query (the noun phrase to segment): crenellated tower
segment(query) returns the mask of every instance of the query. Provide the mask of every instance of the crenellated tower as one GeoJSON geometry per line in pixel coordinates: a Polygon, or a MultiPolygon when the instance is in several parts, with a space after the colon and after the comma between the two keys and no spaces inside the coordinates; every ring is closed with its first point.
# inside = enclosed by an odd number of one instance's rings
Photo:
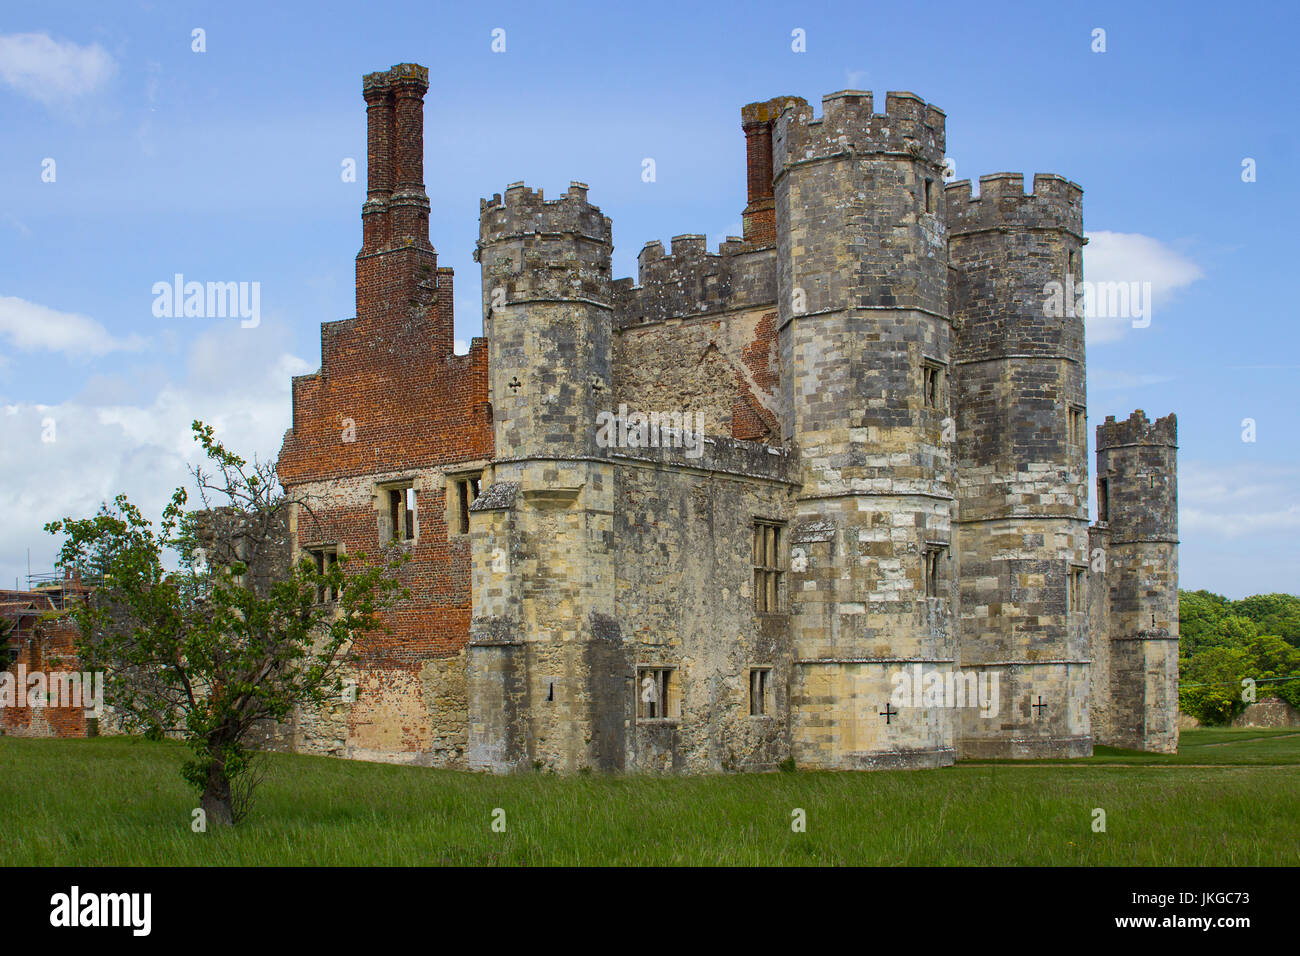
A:
{"type": "Polygon", "coordinates": [[[969,180],[946,186],[952,309],[960,593],[959,646],[964,674],[997,674],[1002,707],[996,715],[964,711],[957,745],[961,757],[1087,756],[1092,746],[1089,724],[1089,635],[1087,619],[1088,523],[1084,317],[1073,292],[1082,280],[1082,189],[1061,177],[1038,174],[1028,195],[1021,174],[1003,173],[980,177],[980,195],[972,198],[969,180]]]}
{"type": "Polygon", "coordinates": [[[802,452],[802,482],[791,539],[790,610],[795,659],[791,691],[792,748],[801,767],[842,769],[944,765],[954,760],[953,711],[940,705],[923,705],[919,693],[902,707],[895,696],[900,673],[950,672],[956,663],[951,619],[955,579],[951,562],[952,460],[944,426],[949,418],[950,329],[947,294],[947,240],[943,204],[944,113],[910,93],[887,93],[884,113],[874,113],[871,93],[848,91],[823,97],[820,119],[800,100],[789,101],[773,127],[782,431],[802,452]]]}
{"type": "Polygon", "coordinates": [[[631,696],[621,643],[615,639],[612,528],[614,485],[612,467],[597,442],[598,412],[608,407],[611,381],[611,221],[587,201],[587,186],[574,182],[562,198],[550,201],[519,183],[481,204],[480,238],[475,255],[482,269],[485,332],[489,339],[489,389],[498,454],[472,511],[473,607],[468,654],[468,690],[471,707],[469,761],[472,768],[503,770],[543,765],[559,770],[622,768],[626,712],[631,696]]]}
{"type": "Polygon", "coordinates": [[[611,375],[611,226],[609,218],[587,202],[587,186],[575,182],[561,199],[549,201],[520,182],[481,204],[480,237],[474,256],[481,266],[485,333],[490,341],[491,398],[498,444],[508,458],[587,454],[595,448],[595,414],[607,404],[611,375]]]}
{"type": "Polygon", "coordinates": [[[1099,742],[1125,748],[1170,753],[1178,749],[1178,585],[1177,422],[1174,414],[1151,422],[1140,409],[1122,423],[1109,416],[1097,429],[1098,525],[1106,570],[1109,627],[1096,637],[1099,663],[1096,692],[1108,694],[1108,718],[1097,734],[1099,742]]]}

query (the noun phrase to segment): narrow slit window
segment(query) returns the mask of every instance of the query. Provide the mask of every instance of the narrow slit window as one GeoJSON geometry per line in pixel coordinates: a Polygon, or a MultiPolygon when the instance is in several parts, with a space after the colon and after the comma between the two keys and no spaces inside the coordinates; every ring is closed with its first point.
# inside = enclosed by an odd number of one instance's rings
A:
{"type": "Polygon", "coordinates": [[[1109,518],[1109,482],[1108,477],[1100,477],[1098,480],[1098,521],[1104,523],[1108,522],[1109,518]]]}
{"type": "Polygon", "coordinates": [[[389,501],[389,514],[391,525],[390,540],[398,540],[400,536],[402,505],[402,492],[398,489],[390,489],[388,493],[389,501]]]}
{"type": "Polygon", "coordinates": [[[1085,587],[1085,570],[1080,567],[1073,567],[1069,569],[1068,586],[1068,607],[1070,612],[1078,613],[1084,611],[1085,587]]]}
{"type": "Polygon", "coordinates": [[[780,611],[782,586],[784,573],[781,558],[783,542],[783,526],[772,522],[758,521],[754,524],[752,540],[755,610],[761,613],[772,613],[780,611]]]}
{"type": "Polygon", "coordinates": [[[1071,405],[1068,410],[1068,434],[1070,443],[1081,447],[1086,445],[1086,412],[1082,407],[1071,405]]]}
{"type": "MultiPolygon", "coordinates": [[[[337,561],[337,547],[323,547],[305,548],[306,553],[312,561],[318,574],[325,575],[337,561]]],[[[322,585],[316,588],[316,599],[318,603],[327,603],[337,600],[339,595],[335,589],[322,585]]]]}
{"type": "Polygon", "coordinates": [[[449,482],[449,514],[455,513],[454,524],[450,516],[448,520],[448,533],[468,534],[470,530],[470,509],[480,493],[481,474],[457,476],[449,482]],[[454,505],[450,504],[454,495],[454,505]]]}
{"type": "Polygon", "coordinates": [[[469,530],[470,485],[468,480],[461,480],[456,483],[458,496],[459,510],[459,518],[458,533],[467,534],[469,530]]]}
{"type": "Polygon", "coordinates": [[[771,706],[769,698],[770,690],[770,668],[752,668],[750,672],[750,716],[765,716],[771,712],[771,706]]]}
{"type": "Polygon", "coordinates": [[[941,408],[941,394],[943,368],[940,364],[930,361],[925,361],[922,367],[923,398],[925,407],[935,409],[941,408]]]}
{"type": "Polygon", "coordinates": [[[943,596],[943,581],[944,563],[946,559],[947,547],[940,545],[931,545],[926,548],[924,555],[924,564],[925,592],[927,597],[936,598],[943,596]]]}

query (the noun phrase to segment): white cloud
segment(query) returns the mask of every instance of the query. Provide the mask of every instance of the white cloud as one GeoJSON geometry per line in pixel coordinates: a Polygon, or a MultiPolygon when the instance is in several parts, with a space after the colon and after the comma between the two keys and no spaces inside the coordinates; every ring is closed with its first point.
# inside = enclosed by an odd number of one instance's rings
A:
{"type": "Polygon", "coordinates": [[[1261,537],[1284,535],[1289,540],[1300,526],[1300,466],[1279,464],[1265,465],[1244,462],[1225,465],[1211,465],[1193,461],[1180,464],[1179,487],[1179,511],[1180,533],[1193,532],[1217,538],[1261,537]]]}
{"type": "Polygon", "coordinates": [[[48,105],[76,98],[94,92],[106,83],[117,67],[111,56],[97,44],[81,45],[68,41],[57,41],[43,33],[0,35],[0,80],[22,93],[48,105]]]}
{"type": "Polygon", "coordinates": [[[147,340],[133,334],[124,340],[114,337],[98,322],[84,315],[62,312],[15,297],[0,296],[0,335],[10,340],[13,346],[22,351],[44,350],[64,353],[70,356],[84,358],[119,351],[138,351],[148,344],[147,340]]]}
{"type": "Polygon", "coordinates": [[[453,351],[455,355],[466,355],[469,351],[469,344],[466,340],[457,338],[454,341],[453,351]]]}
{"type": "MultiPolygon", "coordinates": [[[[252,331],[231,322],[202,334],[189,349],[185,380],[165,382],[136,403],[98,404],[77,399],[51,407],[21,403],[6,406],[0,414],[0,513],[7,516],[0,529],[0,582],[23,574],[26,549],[31,548],[33,570],[49,571],[58,542],[42,530],[45,522],[69,515],[89,516],[104,502],[123,492],[155,520],[177,485],[190,485],[186,466],[203,458],[189,428],[195,418],[212,425],[232,450],[246,458],[272,459],[278,454],[285,429],[291,423],[290,376],[313,370],[306,362],[287,352],[287,333],[268,323],[252,331]],[[50,420],[54,422],[53,441],[41,440],[50,420]]],[[[115,390],[103,387],[97,393],[111,396],[115,390]]]]}
{"type": "MultiPolygon", "coordinates": [[[[1089,283],[1138,283],[1140,288],[1149,288],[1150,300],[1145,302],[1147,313],[1139,318],[1140,322],[1159,323],[1173,294],[1205,276],[1199,266],[1159,240],[1142,234],[1098,231],[1087,233],[1088,243],[1084,248],[1084,278],[1089,283]]],[[[1087,345],[1115,342],[1134,327],[1134,314],[1113,317],[1088,317],[1087,322],[1087,345]]]]}

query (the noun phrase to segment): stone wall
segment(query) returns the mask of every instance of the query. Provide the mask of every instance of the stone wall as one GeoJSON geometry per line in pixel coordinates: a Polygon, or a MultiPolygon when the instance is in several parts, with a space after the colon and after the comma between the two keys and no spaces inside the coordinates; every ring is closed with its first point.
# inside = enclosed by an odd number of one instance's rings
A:
{"type": "Polygon", "coordinates": [[[756,612],[752,538],[755,518],[789,525],[793,500],[789,455],[769,455],[760,445],[757,456],[738,443],[718,451],[734,455],[727,464],[710,456],[701,469],[683,467],[671,453],[620,458],[614,503],[616,613],[628,658],[626,678],[617,703],[631,726],[627,763],[628,770],[771,770],[790,755],[788,693],[792,661],[787,594],[780,595],[778,611],[756,612]],[[672,668],[680,697],[680,717],[636,718],[637,668],[672,668]],[[750,670],[768,668],[772,694],[765,714],[750,714],[750,670]],[[749,458],[744,467],[734,467],[737,459],[749,458]]]}
{"type": "Polygon", "coordinates": [[[717,254],[708,254],[703,235],[675,236],[668,255],[658,241],[647,243],[640,254],[638,285],[622,279],[615,283],[614,408],[622,401],[631,410],[670,410],[701,414],[706,433],[776,443],[781,437],[778,413],[779,360],[776,344],[776,264],[774,248],[756,248],[732,237],[722,244],[717,254]]]}
{"type": "Polygon", "coordinates": [[[1265,698],[1247,706],[1232,722],[1233,727],[1258,727],[1263,728],[1300,727],[1300,711],[1287,702],[1278,698],[1265,698]]]}

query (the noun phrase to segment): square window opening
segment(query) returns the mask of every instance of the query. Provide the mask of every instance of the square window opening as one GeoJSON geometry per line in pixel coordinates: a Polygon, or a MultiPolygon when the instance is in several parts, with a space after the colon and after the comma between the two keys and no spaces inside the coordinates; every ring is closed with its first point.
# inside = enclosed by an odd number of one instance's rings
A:
{"type": "Polygon", "coordinates": [[[681,709],[676,670],[671,668],[640,667],[637,672],[636,692],[637,696],[637,719],[675,719],[680,717],[681,709]]]}
{"type": "Polygon", "coordinates": [[[417,495],[412,481],[397,485],[380,486],[387,497],[386,522],[381,519],[381,541],[388,543],[396,543],[415,540],[418,528],[417,495]]]}

